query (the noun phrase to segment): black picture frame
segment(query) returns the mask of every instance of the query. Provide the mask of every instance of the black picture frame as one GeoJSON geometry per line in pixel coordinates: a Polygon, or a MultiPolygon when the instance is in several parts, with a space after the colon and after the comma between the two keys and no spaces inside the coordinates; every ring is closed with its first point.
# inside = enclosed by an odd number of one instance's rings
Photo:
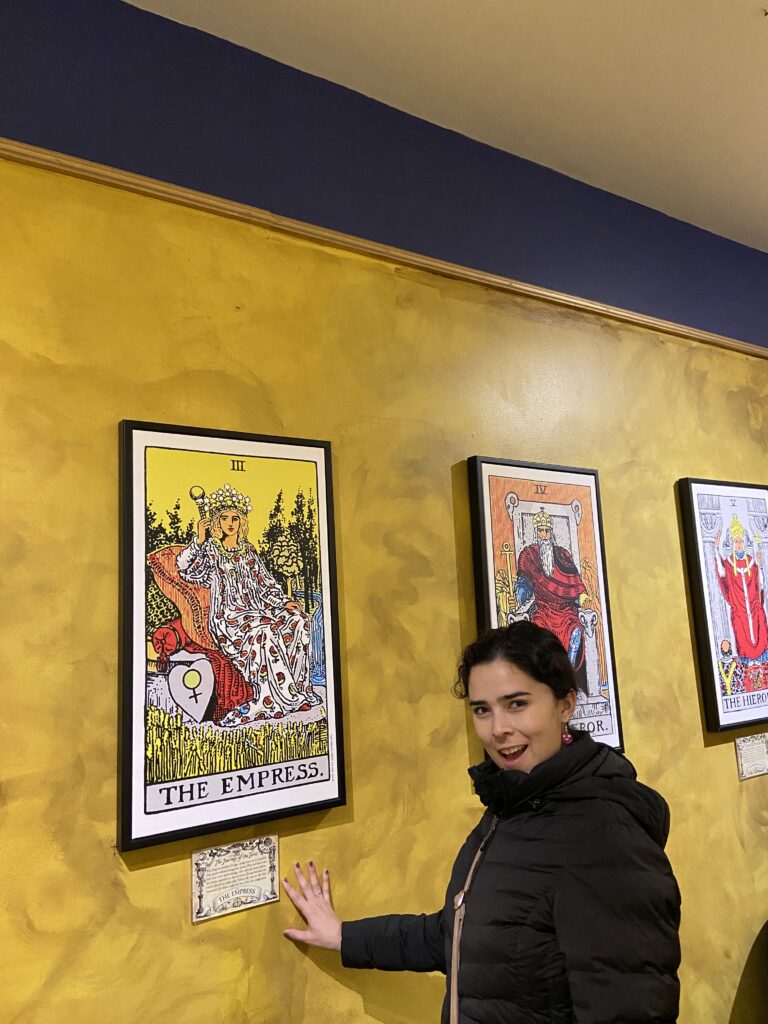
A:
{"type": "Polygon", "coordinates": [[[346,803],[331,454],[331,442],[127,420],[120,423],[120,628],[118,850],[126,851],[337,806],[346,803]]]}
{"type": "Polygon", "coordinates": [[[719,732],[768,721],[768,622],[763,568],[768,550],[768,486],[748,483],[684,477],[676,483],[699,676],[708,732],[719,732]]]}
{"type": "Polygon", "coordinates": [[[468,458],[468,469],[477,619],[480,632],[526,618],[554,631],[568,652],[582,687],[572,724],[617,749],[624,750],[606,570],[599,482],[597,470],[478,456],[468,458]],[[547,530],[553,547],[550,555],[544,552],[547,530]],[[540,552],[539,526],[544,544],[540,552]]]}

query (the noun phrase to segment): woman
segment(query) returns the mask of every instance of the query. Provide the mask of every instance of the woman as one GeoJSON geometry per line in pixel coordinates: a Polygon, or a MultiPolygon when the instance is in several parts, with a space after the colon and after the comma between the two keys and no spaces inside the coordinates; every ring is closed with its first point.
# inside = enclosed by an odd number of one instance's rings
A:
{"type": "Polygon", "coordinates": [[[476,731],[488,758],[470,771],[478,795],[488,810],[466,841],[455,862],[443,909],[432,915],[394,915],[341,924],[332,907],[328,871],[320,879],[311,861],[306,876],[296,864],[297,890],[284,880],[285,890],[307,922],[307,928],[286,930],[287,938],[341,950],[342,962],[351,967],[444,972],[449,975],[442,1024],[670,1024],[678,1018],[679,891],[663,849],[670,821],[665,801],[638,781],[627,759],[568,725],[576,707],[575,676],[565,651],[552,633],[526,621],[490,632],[466,648],[460,662],[456,694],[468,699],[476,731]]]}
{"type": "Polygon", "coordinates": [[[229,712],[221,721],[222,726],[235,726],[258,720],[279,719],[292,712],[307,710],[320,702],[309,682],[309,620],[297,603],[289,600],[247,539],[250,500],[227,485],[205,498],[204,513],[198,522],[196,538],[177,556],[177,567],[182,580],[210,588],[209,630],[215,642],[252,688],[252,700],[229,712]]]}

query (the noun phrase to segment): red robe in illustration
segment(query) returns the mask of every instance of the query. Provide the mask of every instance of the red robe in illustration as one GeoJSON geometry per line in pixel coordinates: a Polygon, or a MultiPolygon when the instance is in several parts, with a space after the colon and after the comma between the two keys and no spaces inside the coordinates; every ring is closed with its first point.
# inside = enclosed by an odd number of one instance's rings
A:
{"type": "Polygon", "coordinates": [[[742,558],[732,556],[724,561],[717,555],[716,560],[717,578],[723,597],[729,606],[737,654],[741,659],[758,660],[768,649],[768,625],[763,605],[763,592],[761,572],[754,559],[746,553],[742,558]]]}
{"type": "MultiPolygon", "coordinates": [[[[570,648],[573,631],[581,628],[578,616],[578,599],[586,588],[571,555],[565,548],[554,545],[553,572],[548,576],[544,571],[538,544],[529,544],[520,553],[517,566],[518,573],[526,576],[531,582],[535,600],[535,610],[531,617],[533,622],[549,630],[557,636],[567,652],[570,648]]],[[[578,669],[583,661],[584,650],[583,643],[579,649],[579,659],[573,668],[578,669]]]]}
{"type": "Polygon", "coordinates": [[[238,706],[248,702],[253,691],[236,667],[220,652],[196,643],[186,634],[180,619],[176,619],[154,631],[152,639],[153,646],[159,655],[158,670],[167,673],[169,666],[169,656],[181,650],[205,654],[211,663],[216,683],[214,694],[215,702],[212,712],[212,719],[218,726],[224,716],[238,706]]]}

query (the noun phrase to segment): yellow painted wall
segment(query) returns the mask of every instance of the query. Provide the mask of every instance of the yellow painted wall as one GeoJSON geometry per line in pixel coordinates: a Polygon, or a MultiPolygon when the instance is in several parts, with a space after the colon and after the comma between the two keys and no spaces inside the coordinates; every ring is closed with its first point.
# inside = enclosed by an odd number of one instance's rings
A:
{"type": "MultiPolygon", "coordinates": [[[[728,1024],[744,964],[768,912],[768,777],[739,784],[731,738],[703,734],[693,664],[672,482],[684,475],[764,481],[767,431],[766,362],[284,238],[250,226],[20,165],[0,163],[0,281],[2,664],[0,866],[5,914],[0,975],[3,1021],[33,1024],[262,1022],[266,1024],[423,1024],[437,1019],[443,979],[342,971],[332,953],[302,953],[280,936],[293,916],[284,902],[192,927],[189,852],[210,842],[198,839],[121,856],[114,850],[117,610],[117,420],[131,418],[332,440],[334,455],[349,805],[276,823],[283,865],[311,855],[334,870],[337,905],[344,915],[436,908],[455,849],[479,815],[463,769],[477,754],[460,704],[449,695],[457,651],[472,635],[474,618],[464,458],[475,453],[599,468],[617,663],[627,750],[644,779],[668,796],[674,820],[669,850],[684,896],[683,1024],[728,1024]]],[[[263,827],[212,837],[211,842],[266,832],[263,827]]]]}

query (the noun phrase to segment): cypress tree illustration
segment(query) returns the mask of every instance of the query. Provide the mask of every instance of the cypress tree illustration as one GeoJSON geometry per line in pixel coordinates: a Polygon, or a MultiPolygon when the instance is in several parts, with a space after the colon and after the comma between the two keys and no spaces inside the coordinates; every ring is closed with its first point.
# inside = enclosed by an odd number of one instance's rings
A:
{"type": "Polygon", "coordinates": [[[277,494],[272,508],[268,517],[268,523],[264,530],[259,548],[259,554],[267,568],[282,586],[287,590],[287,576],[280,564],[282,560],[280,555],[285,552],[285,545],[283,539],[290,541],[285,520],[283,493],[282,488],[277,494]]]}
{"type": "Polygon", "coordinates": [[[317,588],[319,567],[314,500],[310,490],[309,499],[304,496],[303,489],[298,489],[288,529],[299,553],[300,570],[303,581],[304,599],[304,606],[307,613],[311,612],[314,592],[317,588]]]}

